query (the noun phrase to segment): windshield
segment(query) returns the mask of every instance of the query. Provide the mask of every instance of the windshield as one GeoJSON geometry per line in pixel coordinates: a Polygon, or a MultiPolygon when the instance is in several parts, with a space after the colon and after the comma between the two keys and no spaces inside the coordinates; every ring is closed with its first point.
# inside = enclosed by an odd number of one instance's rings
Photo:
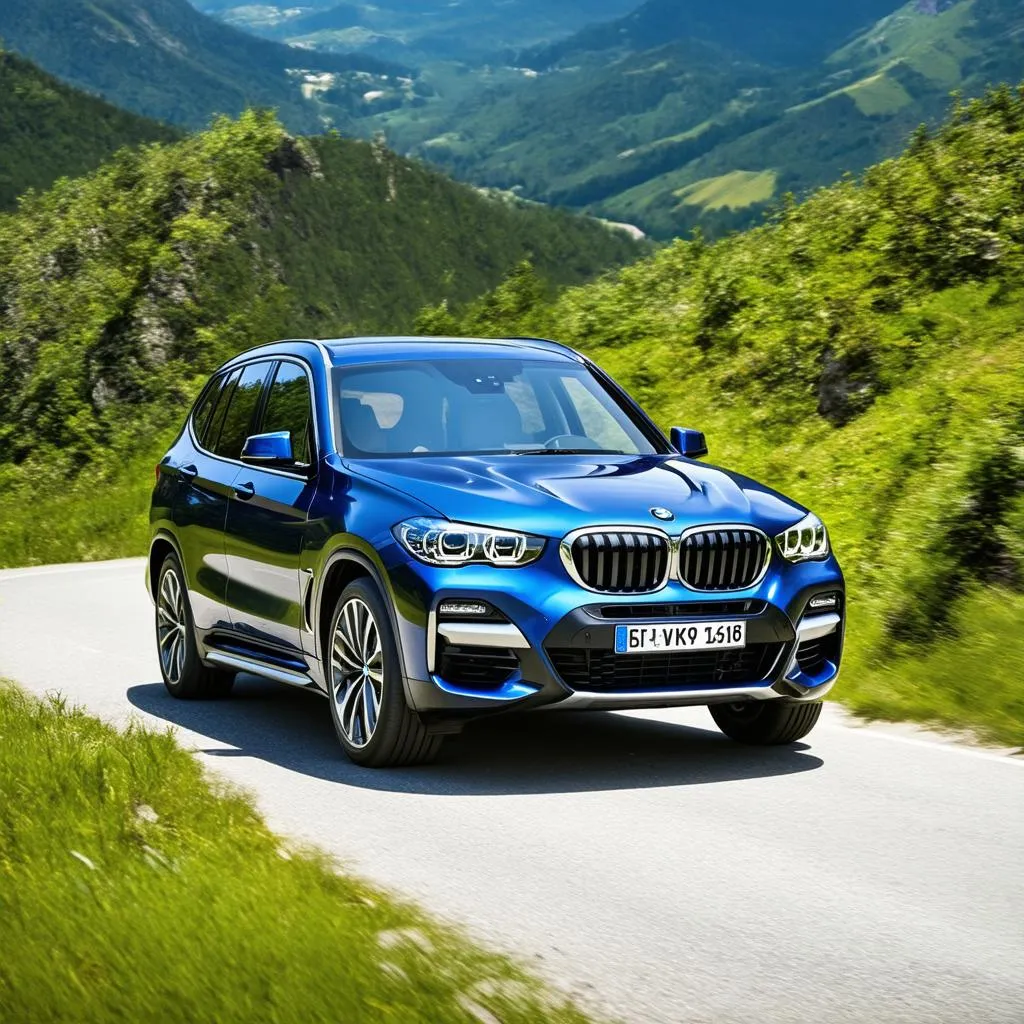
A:
{"type": "Polygon", "coordinates": [[[661,450],[631,418],[586,366],[569,362],[485,358],[420,360],[343,368],[336,379],[344,454],[351,456],[507,454],[563,454],[585,452],[634,455],[653,454],[661,450]]]}

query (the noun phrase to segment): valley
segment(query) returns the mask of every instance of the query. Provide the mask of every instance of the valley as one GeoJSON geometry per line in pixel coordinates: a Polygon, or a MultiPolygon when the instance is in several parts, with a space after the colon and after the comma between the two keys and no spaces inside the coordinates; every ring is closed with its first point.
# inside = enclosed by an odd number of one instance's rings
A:
{"type": "Polygon", "coordinates": [[[533,198],[635,223],[656,237],[669,238],[697,228],[715,236],[756,222],[789,191],[799,196],[896,153],[919,123],[938,123],[948,110],[950,91],[977,96],[986,86],[1024,76],[1024,5],[1016,0],[962,0],[935,4],[908,3],[894,10],[891,3],[852,4],[821,18],[823,32],[798,32],[803,49],[797,53],[784,41],[809,20],[809,6],[782,4],[792,21],[772,22],[780,5],[752,5],[738,32],[730,28],[738,4],[723,5],[721,20],[687,20],[685,4],[673,16],[650,2],[624,21],[584,31],[556,45],[521,55],[522,70],[426,68],[420,73],[430,95],[416,106],[398,105],[371,118],[363,130],[382,130],[394,148],[430,161],[464,179],[515,190],[533,198]],[[759,188],[735,187],[753,176],[759,188]],[[694,201],[702,193],[714,197],[712,202],[694,201]]]}

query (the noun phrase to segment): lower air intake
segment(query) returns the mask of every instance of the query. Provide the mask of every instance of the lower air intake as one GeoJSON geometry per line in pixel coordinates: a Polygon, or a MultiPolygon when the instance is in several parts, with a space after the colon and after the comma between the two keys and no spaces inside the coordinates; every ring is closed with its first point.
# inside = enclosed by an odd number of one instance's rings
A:
{"type": "Polygon", "coordinates": [[[746,685],[763,681],[773,669],[785,644],[780,643],[751,644],[746,649],[735,651],[688,651],[634,655],[621,655],[609,650],[594,650],[579,648],[552,648],[548,653],[556,670],[563,681],[574,690],[615,692],[620,691],[725,687],[746,685]]]}

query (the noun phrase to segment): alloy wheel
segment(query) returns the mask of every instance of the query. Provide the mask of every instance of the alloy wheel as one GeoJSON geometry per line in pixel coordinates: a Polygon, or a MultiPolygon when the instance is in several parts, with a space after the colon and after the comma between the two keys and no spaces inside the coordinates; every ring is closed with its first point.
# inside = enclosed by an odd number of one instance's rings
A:
{"type": "Polygon", "coordinates": [[[158,611],[157,633],[158,637],[158,647],[161,664],[165,676],[171,684],[176,684],[180,681],[184,666],[186,654],[186,621],[182,589],[176,573],[171,570],[165,572],[161,580],[157,607],[158,611]]]}
{"type": "Polygon", "coordinates": [[[378,723],[384,684],[384,658],[378,628],[368,605],[360,598],[351,598],[342,608],[337,618],[332,644],[331,671],[332,696],[341,730],[346,740],[357,748],[365,747],[371,740],[378,723]]]}

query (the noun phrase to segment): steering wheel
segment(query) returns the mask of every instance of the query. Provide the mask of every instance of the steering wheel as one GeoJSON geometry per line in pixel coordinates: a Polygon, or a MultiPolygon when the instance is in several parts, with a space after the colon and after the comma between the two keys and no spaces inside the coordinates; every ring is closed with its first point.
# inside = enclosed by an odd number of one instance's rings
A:
{"type": "Polygon", "coordinates": [[[600,447],[594,440],[583,435],[567,434],[554,435],[544,442],[544,447],[556,450],[561,449],[585,449],[599,451],[600,447]]]}

